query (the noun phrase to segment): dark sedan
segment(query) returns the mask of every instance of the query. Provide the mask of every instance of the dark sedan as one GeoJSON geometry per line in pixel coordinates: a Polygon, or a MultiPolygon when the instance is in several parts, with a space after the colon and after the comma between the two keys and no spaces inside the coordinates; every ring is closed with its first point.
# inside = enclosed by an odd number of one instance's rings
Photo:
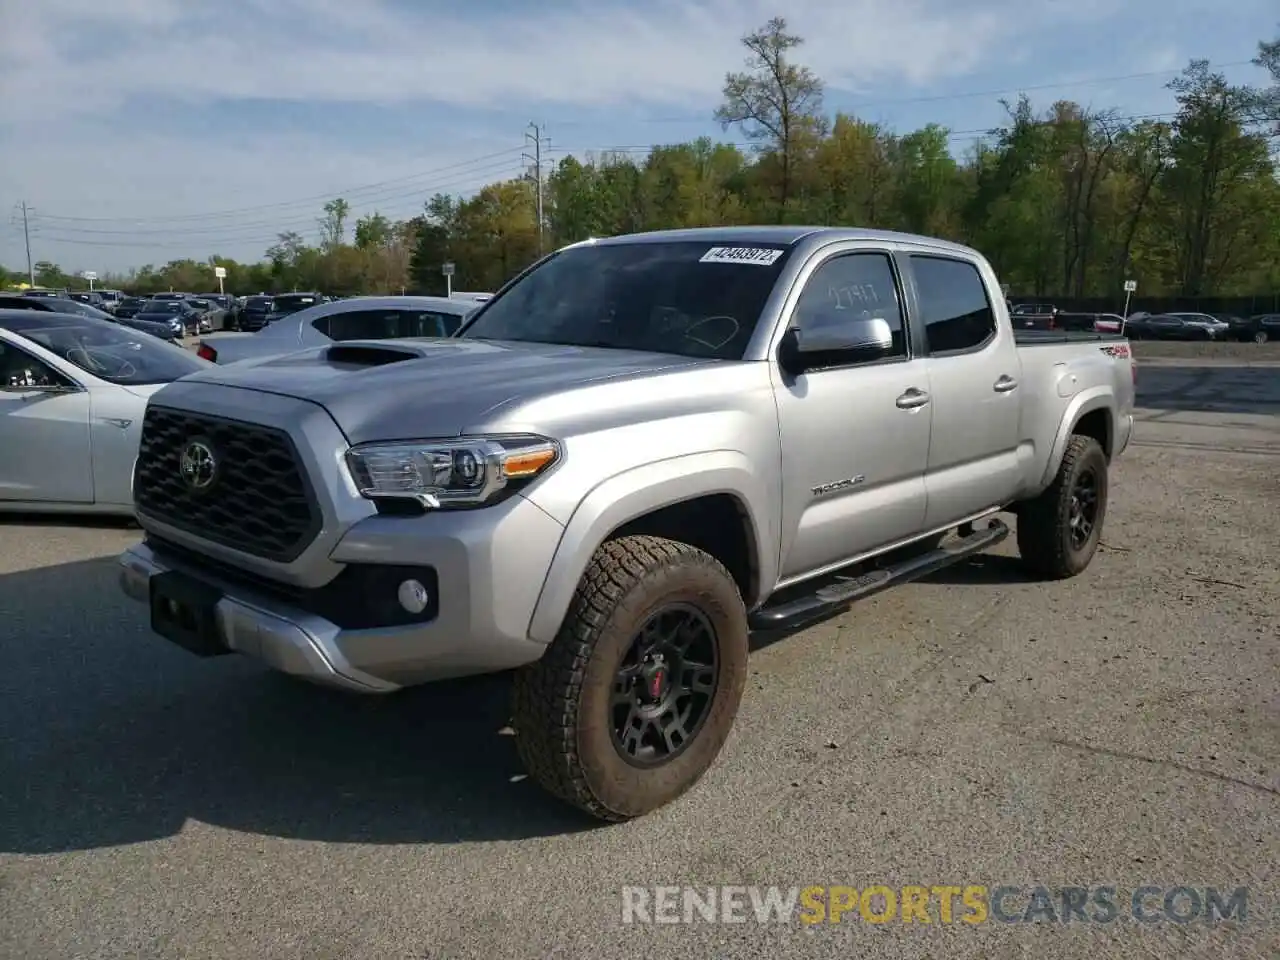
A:
{"type": "Polygon", "coordinates": [[[198,317],[195,311],[183,301],[157,301],[153,300],[135,316],[135,320],[163,324],[175,331],[175,336],[182,336],[188,332],[195,333],[198,323],[198,317]]]}
{"type": "Polygon", "coordinates": [[[244,305],[236,314],[235,328],[244,331],[257,331],[266,326],[273,313],[273,298],[268,296],[252,296],[247,298],[244,305]]]}
{"type": "Polygon", "coordinates": [[[165,340],[176,340],[181,334],[181,327],[176,332],[169,323],[158,323],[143,321],[136,318],[124,318],[113,316],[86,304],[68,298],[50,297],[32,297],[0,295],[0,309],[20,309],[77,315],[113,323],[155,336],[165,340]]]}
{"type": "Polygon", "coordinates": [[[1254,315],[1247,318],[1236,316],[1224,316],[1220,318],[1229,325],[1228,335],[1230,339],[1261,344],[1280,339],[1280,313],[1254,315]]]}
{"type": "Polygon", "coordinates": [[[147,307],[150,302],[148,298],[134,297],[128,297],[121,301],[117,306],[114,312],[117,317],[122,318],[131,318],[135,316],[147,307]]]}
{"type": "Polygon", "coordinates": [[[1153,315],[1131,316],[1125,326],[1125,334],[1132,340],[1151,340],[1212,341],[1226,339],[1228,324],[1206,314],[1179,312],[1153,315]]]}

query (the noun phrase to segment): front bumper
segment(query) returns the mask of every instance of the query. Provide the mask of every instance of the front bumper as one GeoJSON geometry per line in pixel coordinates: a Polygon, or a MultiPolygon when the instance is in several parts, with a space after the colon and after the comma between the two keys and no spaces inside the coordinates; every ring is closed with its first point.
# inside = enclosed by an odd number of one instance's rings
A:
{"type": "Polygon", "coordinates": [[[513,669],[540,658],[546,646],[529,638],[529,625],[563,528],[539,508],[518,496],[485,510],[435,513],[424,517],[373,516],[354,524],[332,552],[332,559],[341,564],[429,567],[435,571],[438,608],[430,620],[403,625],[348,630],[298,605],[269,581],[228,570],[189,552],[148,541],[126,550],[119,558],[122,589],[132,599],[150,605],[152,578],[174,570],[220,593],[213,612],[214,632],[227,651],[246,654],[277,670],[330,686],[363,693],[383,693],[429,681],[513,669]]]}

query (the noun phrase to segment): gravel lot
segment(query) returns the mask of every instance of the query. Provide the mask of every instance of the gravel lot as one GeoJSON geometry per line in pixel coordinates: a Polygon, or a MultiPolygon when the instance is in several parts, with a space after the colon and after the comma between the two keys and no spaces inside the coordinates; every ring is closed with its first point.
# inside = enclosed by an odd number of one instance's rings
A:
{"type": "MultiPolygon", "coordinates": [[[[503,677],[440,686],[385,699],[355,699],[292,685],[239,658],[199,661],[148,633],[142,612],[117,592],[113,559],[137,532],[104,524],[0,523],[0,654],[0,955],[28,960],[83,958],[574,958],[697,957],[1266,958],[1280,954],[1280,426],[1280,366],[1232,366],[1180,345],[1139,345],[1142,416],[1135,442],[1116,469],[1104,548],[1084,577],[1050,586],[1025,581],[1004,545],[997,554],[860,604],[849,615],[758,649],[737,732],[705,783],[677,805],[636,823],[593,828],[524,782],[505,725],[503,677]],[[1123,912],[1115,923],[866,924],[853,914],[837,925],[624,925],[619,918],[621,885],[686,884],[1074,886],[1141,887],[1250,888],[1246,922],[1136,923],[1123,912]]],[[[1280,361],[1280,351],[1240,344],[1248,359],[1280,361]]]]}

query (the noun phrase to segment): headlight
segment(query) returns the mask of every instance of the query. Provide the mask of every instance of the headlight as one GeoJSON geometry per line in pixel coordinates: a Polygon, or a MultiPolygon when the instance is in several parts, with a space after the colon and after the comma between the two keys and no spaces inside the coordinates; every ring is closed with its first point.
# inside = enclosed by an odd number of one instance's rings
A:
{"type": "Polygon", "coordinates": [[[537,435],[508,436],[361,444],[347,452],[348,467],[361,495],[370,499],[409,499],[429,508],[479,506],[499,499],[542,474],[560,458],[560,448],[554,441],[537,435]]]}

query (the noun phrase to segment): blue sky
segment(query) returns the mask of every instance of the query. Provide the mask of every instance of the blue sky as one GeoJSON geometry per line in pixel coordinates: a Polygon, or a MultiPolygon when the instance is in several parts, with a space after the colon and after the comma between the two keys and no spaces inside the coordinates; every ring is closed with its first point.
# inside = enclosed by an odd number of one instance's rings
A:
{"type": "MultiPolygon", "coordinates": [[[[1173,100],[1164,86],[1191,57],[1208,58],[1236,81],[1262,82],[1263,73],[1247,65],[1259,40],[1278,30],[1275,0],[1171,0],[790,0],[785,4],[737,0],[543,0],[539,4],[481,0],[465,5],[412,0],[17,0],[6,4],[0,52],[0,201],[6,213],[23,199],[32,206],[32,256],[78,270],[111,270],[215,253],[256,260],[280,230],[294,229],[311,238],[325,198],[344,195],[357,215],[377,209],[393,217],[412,216],[433,192],[468,194],[487,182],[519,173],[527,123],[542,123],[551,141],[550,157],[712,136],[740,142],[711,121],[725,73],[741,66],[740,36],[780,12],[806,41],[797,55],[827,82],[827,112],[844,111],[905,131],[934,121],[958,131],[983,131],[1003,118],[998,100],[1025,89],[1040,107],[1064,97],[1130,115],[1168,114],[1173,100]]],[[[8,215],[0,221],[0,265],[25,268],[21,221],[8,215]]]]}

